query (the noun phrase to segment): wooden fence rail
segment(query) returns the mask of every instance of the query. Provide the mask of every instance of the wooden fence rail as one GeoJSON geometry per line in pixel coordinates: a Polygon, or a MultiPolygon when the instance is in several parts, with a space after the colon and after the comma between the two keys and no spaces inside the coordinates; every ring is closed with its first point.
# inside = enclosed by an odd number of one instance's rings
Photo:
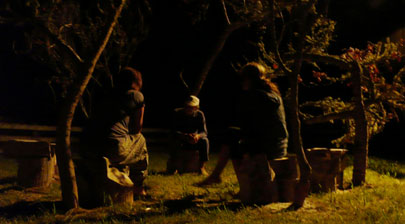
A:
{"type": "MultiPolygon", "coordinates": [[[[6,142],[12,140],[16,140],[27,139],[44,141],[49,142],[55,142],[55,138],[56,126],[42,125],[19,124],[17,123],[0,123],[0,142],[6,142]]],[[[149,137],[150,142],[155,142],[155,139],[167,138],[171,132],[167,129],[153,128],[144,128],[142,132],[145,136],[149,137]]],[[[78,137],[84,128],[75,126],[77,127],[72,127],[72,142],[78,142],[79,138],[78,137]]]]}

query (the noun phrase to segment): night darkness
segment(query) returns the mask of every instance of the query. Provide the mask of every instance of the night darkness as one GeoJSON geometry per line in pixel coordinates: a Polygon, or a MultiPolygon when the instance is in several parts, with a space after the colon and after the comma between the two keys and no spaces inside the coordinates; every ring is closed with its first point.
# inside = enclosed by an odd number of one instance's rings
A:
{"type": "MultiPolygon", "coordinates": [[[[170,114],[173,109],[180,106],[187,92],[178,75],[182,72],[187,83],[201,66],[201,62],[207,56],[209,47],[218,33],[223,29],[222,23],[218,23],[219,17],[215,8],[208,11],[207,21],[198,26],[193,26],[189,20],[181,5],[168,3],[170,1],[152,1],[152,15],[150,19],[150,31],[148,36],[138,47],[130,65],[142,71],[144,82],[143,92],[146,98],[145,127],[168,127],[170,123],[170,114]]],[[[5,25],[0,25],[0,121],[33,124],[55,124],[58,106],[48,85],[41,77],[50,71],[34,62],[28,54],[17,54],[13,51],[24,38],[19,28],[5,25]]],[[[341,0],[329,2],[328,15],[337,22],[335,40],[329,50],[333,53],[340,54],[343,49],[350,47],[364,48],[368,41],[375,42],[383,40],[401,28],[405,28],[405,0],[341,0]]],[[[238,87],[237,75],[232,65],[255,59],[258,53],[253,43],[258,37],[247,29],[241,29],[231,35],[211,70],[200,94],[202,110],[206,113],[209,131],[215,135],[216,131],[226,125],[226,121],[229,114],[229,107],[233,94],[238,87]]],[[[375,154],[382,153],[376,148],[385,148],[388,153],[382,152],[385,156],[396,158],[394,147],[405,149],[405,144],[399,140],[405,135],[404,118],[403,114],[401,123],[389,123],[385,132],[371,140],[370,151],[375,154]]],[[[325,144],[329,141],[309,137],[321,133],[314,128],[303,127],[303,134],[304,144],[311,146],[325,144]]],[[[82,124],[84,120],[83,114],[79,111],[76,116],[76,125],[82,124]]],[[[302,89],[302,98],[310,97],[316,93],[302,89]]],[[[329,127],[330,131],[322,131],[330,135],[338,135],[334,127],[329,127]]],[[[283,79],[280,84],[283,89],[283,79]]]]}

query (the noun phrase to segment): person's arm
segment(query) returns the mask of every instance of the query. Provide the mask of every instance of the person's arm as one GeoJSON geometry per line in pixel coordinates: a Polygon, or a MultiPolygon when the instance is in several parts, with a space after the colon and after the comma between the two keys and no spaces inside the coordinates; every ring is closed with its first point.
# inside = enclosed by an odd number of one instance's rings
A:
{"type": "Polygon", "coordinates": [[[137,91],[131,91],[129,94],[130,100],[129,100],[127,108],[128,108],[128,113],[130,117],[129,124],[129,134],[137,134],[141,133],[143,127],[144,111],[145,107],[143,94],[141,92],[137,91]]]}
{"type": "Polygon", "coordinates": [[[172,120],[173,121],[172,125],[172,129],[173,137],[182,141],[186,141],[188,136],[189,135],[181,131],[180,130],[180,124],[181,120],[179,116],[179,111],[175,110],[173,113],[172,120]]]}
{"type": "Polygon", "coordinates": [[[199,124],[198,133],[197,133],[199,137],[199,139],[202,138],[206,138],[208,133],[207,132],[206,124],[206,120],[203,112],[201,110],[200,112],[201,116],[199,124]]]}
{"type": "Polygon", "coordinates": [[[143,127],[144,109],[145,108],[144,106],[135,110],[134,120],[132,132],[131,134],[137,134],[141,133],[143,127]]]}

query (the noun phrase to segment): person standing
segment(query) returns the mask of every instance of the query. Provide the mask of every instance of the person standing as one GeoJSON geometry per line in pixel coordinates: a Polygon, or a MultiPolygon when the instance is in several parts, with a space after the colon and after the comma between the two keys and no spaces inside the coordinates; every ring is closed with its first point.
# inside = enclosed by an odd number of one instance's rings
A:
{"type": "MultiPolygon", "coordinates": [[[[221,182],[221,174],[229,159],[233,159],[236,171],[235,162],[244,158],[252,157],[256,155],[266,155],[267,160],[279,158],[286,156],[288,143],[288,134],[283,103],[280,93],[276,85],[267,78],[266,69],[258,63],[253,62],[245,65],[240,71],[242,93],[239,100],[237,123],[237,127],[229,128],[228,134],[225,138],[221,147],[218,161],[216,166],[210,176],[197,185],[204,186],[221,182]]],[[[274,173],[272,173],[272,180],[274,177],[274,173]]]]}

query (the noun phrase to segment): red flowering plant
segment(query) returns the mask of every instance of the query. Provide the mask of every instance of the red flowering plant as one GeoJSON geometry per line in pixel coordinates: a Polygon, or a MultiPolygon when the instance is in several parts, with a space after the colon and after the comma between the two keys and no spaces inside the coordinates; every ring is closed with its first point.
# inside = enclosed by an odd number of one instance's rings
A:
{"type": "Polygon", "coordinates": [[[382,131],[385,125],[391,120],[399,117],[395,114],[399,110],[405,110],[405,67],[404,58],[399,48],[403,46],[403,42],[398,43],[394,43],[387,39],[386,43],[380,42],[375,44],[369,43],[366,49],[361,50],[352,48],[347,49],[342,55],[332,55],[325,53],[312,53],[305,55],[306,59],[312,63],[316,62],[331,65],[336,67],[343,73],[339,76],[330,78],[326,73],[318,71],[313,71],[313,75],[319,83],[326,79],[336,83],[341,83],[343,88],[348,88],[352,90],[352,97],[348,100],[344,101],[338,98],[327,97],[321,100],[301,104],[301,109],[308,107],[318,108],[323,111],[323,115],[317,116],[301,113],[304,117],[305,123],[309,124],[325,122],[332,122],[335,120],[341,120],[345,126],[347,131],[343,136],[332,141],[338,147],[352,143],[354,152],[353,185],[362,185],[365,181],[365,175],[368,162],[368,144],[370,137],[382,131]]]}
{"type": "MultiPolygon", "coordinates": [[[[312,69],[312,76],[305,70],[298,72],[298,83],[305,87],[299,94],[305,94],[304,90],[312,88],[333,85],[333,90],[341,89],[340,93],[347,97],[338,98],[336,92],[327,93],[328,89],[323,90],[328,96],[320,100],[301,103],[300,108],[300,115],[306,124],[329,122],[336,120],[342,121],[347,131],[343,136],[332,141],[338,147],[353,143],[354,157],[353,183],[360,186],[365,180],[365,172],[367,165],[368,143],[370,136],[382,131],[386,123],[396,117],[396,110],[405,110],[405,68],[404,57],[400,51],[403,46],[403,42],[395,43],[389,40],[377,43],[369,43],[365,49],[348,48],[340,56],[327,53],[328,46],[333,39],[335,22],[318,14],[305,38],[303,49],[302,60],[306,67],[312,69]],[[322,114],[313,114],[319,110],[322,114]]],[[[279,53],[260,42],[259,47],[263,53],[262,60],[275,70],[275,74],[282,75],[289,71],[283,67],[293,68],[297,52],[292,41],[279,53]]]]}
{"type": "MultiPolygon", "coordinates": [[[[385,43],[381,42],[375,44],[369,43],[366,49],[348,48],[342,55],[337,56],[323,54],[323,62],[328,63],[327,58],[333,64],[347,71],[338,77],[329,77],[326,73],[319,71],[313,71],[313,77],[319,82],[326,80],[340,83],[352,89],[357,87],[353,85],[352,76],[355,70],[359,70],[361,75],[359,83],[367,121],[368,136],[372,136],[382,131],[386,123],[395,118],[398,119],[396,114],[397,110],[405,110],[405,87],[404,83],[405,72],[403,56],[400,51],[400,48],[403,43],[394,43],[387,40],[385,43]]],[[[338,146],[354,143],[355,135],[354,114],[355,100],[345,102],[339,98],[325,97],[327,98],[317,101],[303,103],[300,107],[315,107],[320,108],[323,112],[323,116],[314,117],[312,114],[304,114],[307,123],[315,123],[327,121],[333,122],[334,119],[342,120],[347,126],[347,131],[345,135],[333,141],[338,146]]]]}

